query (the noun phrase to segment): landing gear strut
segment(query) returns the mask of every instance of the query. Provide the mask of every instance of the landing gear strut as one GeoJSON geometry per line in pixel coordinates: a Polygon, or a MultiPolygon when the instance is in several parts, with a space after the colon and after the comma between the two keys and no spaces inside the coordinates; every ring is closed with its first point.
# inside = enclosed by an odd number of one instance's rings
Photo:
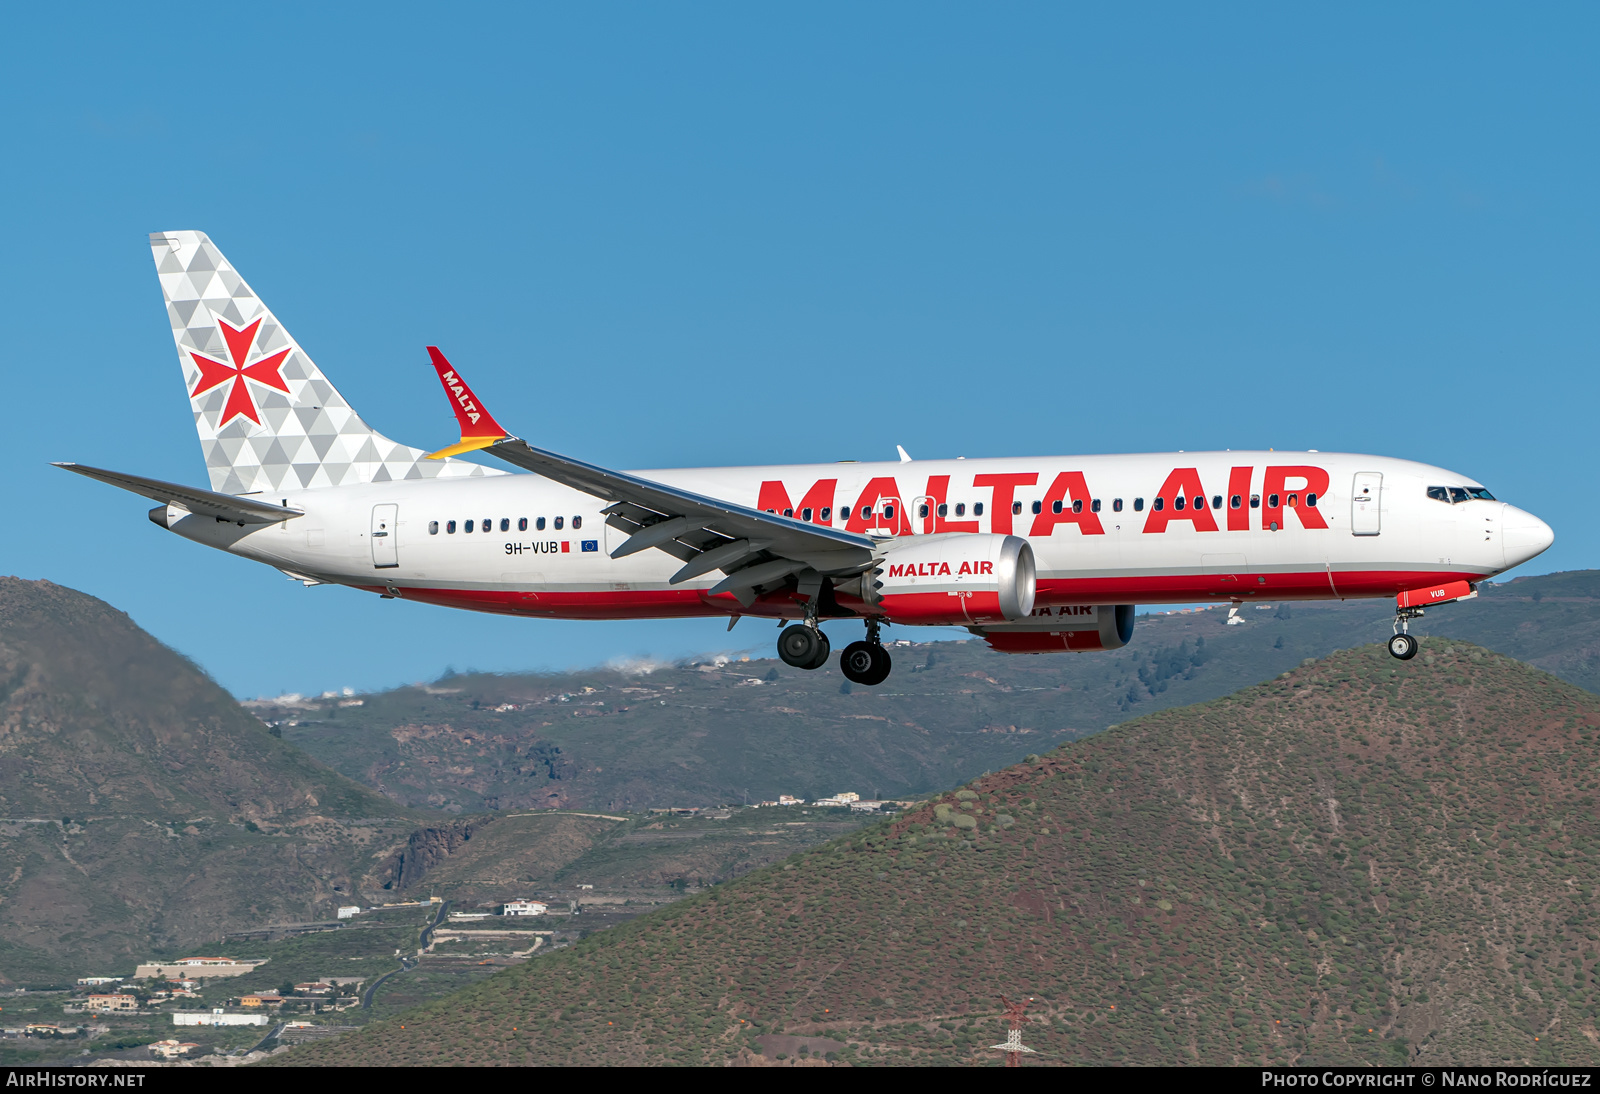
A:
{"type": "Polygon", "coordinates": [[[1408,633],[1410,619],[1422,616],[1425,612],[1420,608],[1403,608],[1397,611],[1394,626],[1395,632],[1387,644],[1390,655],[1401,660],[1409,660],[1415,656],[1419,648],[1419,642],[1408,633]]]}
{"type": "Polygon", "coordinates": [[[892,663],[889,655],[882,645],[879,635],[879,623],[875,620],[867,620],[867,640],[850,643],[841,654],[840,667],[843,674],[851,683],[873,686],[883,682],[890,674],[892,663]]]}

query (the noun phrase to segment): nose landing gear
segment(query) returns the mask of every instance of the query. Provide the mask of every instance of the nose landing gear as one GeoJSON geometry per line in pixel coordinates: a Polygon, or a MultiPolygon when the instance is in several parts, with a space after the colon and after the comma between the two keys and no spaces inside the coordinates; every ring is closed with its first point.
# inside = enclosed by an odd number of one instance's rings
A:
{"type": "Polygon", "coordinates": [[[1401,660],[1409,660],[1415,656],[1419,648],[1419,642],[1407,632],[1410,620],[1422,616],[1425,612],[1420,608],[1401,608],[1397,612],[1394,624],[1395,632],[1387,644],[1389,653],[1394,657],[1401,660]]]}

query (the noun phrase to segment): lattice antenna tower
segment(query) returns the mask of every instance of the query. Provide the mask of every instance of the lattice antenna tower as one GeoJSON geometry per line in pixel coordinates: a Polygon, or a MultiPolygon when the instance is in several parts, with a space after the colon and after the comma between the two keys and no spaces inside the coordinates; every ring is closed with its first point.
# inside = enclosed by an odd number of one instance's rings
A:
{"type": "Polygon", "coordinates": [[[1025,1011],[1034,1000],[1032,996],[1015,1002],[1001,995],[1001,1001],[1004,1007],[1003,1016],[1008,1024],[1008,1036],[1003,1044],[991,1046],[995,1050],[1005,1051],[1006,1055],[1005,1067],[1020,1067],[1020,1058],[1023,1053],[1034,1054],[1035,1050],[1022,1044],[1021,1039],[1021,1032],[1026,1022],[1025,1011]]]}

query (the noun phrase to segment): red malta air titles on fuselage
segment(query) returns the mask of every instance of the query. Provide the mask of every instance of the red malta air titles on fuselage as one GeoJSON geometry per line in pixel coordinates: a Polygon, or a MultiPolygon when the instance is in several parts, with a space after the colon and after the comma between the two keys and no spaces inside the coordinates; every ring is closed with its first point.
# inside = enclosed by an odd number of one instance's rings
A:
{"type": "MultiPolygon", "coordinates": [[[[1317,508],[1317,500],[1327,494],[1330,478],[1326,469],[1311,465],[1270,465],[1263,469],[1261,491],[1251,492],[1256,469],[1248,465],[1230,468],[1227,494],[1208,494],[1195,467],[1174,468],[1149,503],[1142,530],[1146,534],[1165,533],[1174,522],[1187,522],[1197,533],[1222,531],[1214,510],[1225,509],[1225,528],[1231,532],[1251,529],[1251,511],[1259,511],[1259,529],[1275,531],[1285,527],[1285,510],[1291,510],[1305,529],[1326,529],[1329,525],[1317,508]]],[[[1082,535],[1105,535],[1099,505],[1082,472],[1066,470],[1055,475],[1034,512],[1023,514],[1015,496],[1019,488],[1038,486],[1039,472],[974,474],[973,488],[992,490],[988,512],[991,533],[1048,537],[1061,525],[1075,525],[1082,535]],[[1025,533],[1017,525],[1029,524],[1025,533]]],[[[896,478],[887,476],[871,478],[850,508],[845,526],[849,532],[887,531],[894,535],[924,533],[979,532],[981,520],[947,518],[951,475],[929,475],[923,493],[912,496],[919,509],[912,513],[896,478]]],[[[795,504],[783,481],[762,481],[756,508],[832,527],[838,478],[817,479],[795,504]]]]}

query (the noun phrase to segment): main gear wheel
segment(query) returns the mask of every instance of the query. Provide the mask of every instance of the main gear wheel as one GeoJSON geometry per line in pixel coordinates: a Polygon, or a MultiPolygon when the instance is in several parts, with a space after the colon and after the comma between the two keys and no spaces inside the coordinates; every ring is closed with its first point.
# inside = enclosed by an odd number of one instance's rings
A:
{"type": "Polygon", "coordinates": [[[872,686],[882,683],[889,676],[892,666],[890,655],[878,642],[858,641],[848,645],[841,653],[840,668],[844,676],[853,683],[872,686]]]}
{"type": "Polygon", "coordinates": [[[795,624],[784,629],[778,638],[777,647],[780,659],[792,667],[810,670],[820,668],[827,660],[831,651],[831,646],[825,634],[816,628],[802,624],[795,624]]]}

